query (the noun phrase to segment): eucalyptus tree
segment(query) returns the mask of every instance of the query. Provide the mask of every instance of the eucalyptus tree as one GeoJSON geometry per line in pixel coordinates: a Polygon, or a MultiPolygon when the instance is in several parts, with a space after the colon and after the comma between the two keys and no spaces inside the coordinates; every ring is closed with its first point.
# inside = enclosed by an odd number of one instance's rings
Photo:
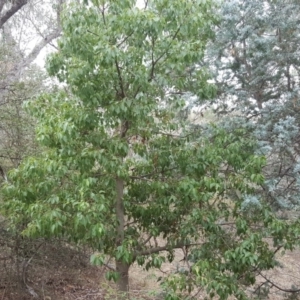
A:
{"type": "Polygon", "coordinates": [[[221,20],[216,33],[216,38],[209,48],[208,53],[208,60],[215,75],[215,80],[219,88],[218,95],[215,101],[218,113],[232,116],[226,120],[224,126],[235,126],[242,123],[254,132],[259,142],[259,152],[265,154],[268,158],[268,163],[264,170],[266,181],[261,190],[273,205],[277,208],[295,208],[299,206],[299,153],[299,125],[300,120],[299,109],[299,96],[300,36],[299,21],[300,5],[298,1],[289,0],[283,1],[246,1],[232,0],[223,2],[221,9],[221,20]],[[234,115],[237,121],[230,125],[234,115]]]}
{"type": "Polygon", "coordinates": [[[260,171],[265,161],[263,157],[254,154],[255,144],[252,137],[242,128],[226,131],[212,125],[203,132],[182,126],[175,115],[184,107],[187,94],[201,99],[214,97],[215,87],[208,83],[207,71],[197,64],[203,57],[207,40],[212,37],[212,28],[215,22],[213,2],[198,0],[150,0],[139,6],[132,0],[93,0],[87,4],[78,2],[69,6],[64,13],[62,25],[63,34],[58,43],[59,50],[48,59],[48,72],[70,88],[56,93],[42,95],[27,106],[38,121],[37,138],[44,150],[42,155],[25,159],[17,170],[12,171],[3,189],[4,209],[15,225],[25,224],[24,234],[31,236],[62,236],[72,241],[89,245],[97,252],[90,258],[94,264],[106,265],[106,256],[112,257],[116,265],[107,274],[107,278],[116,280],[119,291],[127,293],[129,286],[129,269],[135,262],[146,268],[159,268],[166,259],[174,261],[174,249],[182,249],[186,256],[188,268],[184,271],[169,277],[164,281],[168,299],[181,299],[185,295],[204,287],[212,298],[217,293],[222,300],[233,294],[240,299],[247,299],[241,285],[254,284],[256,271],[272,268],[275,264],[275,253],[282,248],[292,249],[298,240],[299,224],[276,219],[262,201],[254,203],[249,200],[257,185],[264,183],[260,171]],[[230,195],[238,192],[241,196],[231,201],[230,195]],[[274,239],[274,249],[265,239],[274,239]]]}

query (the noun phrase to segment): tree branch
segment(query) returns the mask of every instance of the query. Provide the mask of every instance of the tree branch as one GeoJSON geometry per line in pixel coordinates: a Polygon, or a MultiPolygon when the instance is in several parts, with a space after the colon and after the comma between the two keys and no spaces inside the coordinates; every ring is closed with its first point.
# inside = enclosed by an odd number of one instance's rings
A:
{"type": "Polygon", "coordinates": [[[169,250],[170,248],[175,249],[182,248],[184,246],[190,246],[183,243],[179,243],[178,245],[172,246],[168,245],[151,248],[150,248],[143,250],[134,252],[133,256],[134,258],[134,259],[139,256],[143,256],[152,254],[159,253],[159,252],[169,250]]]}
{"type": "Polygon", "coordinates": [[[117,228],[116,246],[122,245],[124,238],[125,218],[125,212],[123,199],[124,187],[124,181],[120,178],[116,178],[116,189],[117,193],[115,205],[115,211],[117,218],[118,223],[117,228]]]}
{"type": "Polygon", "coordinates": [[[144,6],[145,4],[144,9],[147,9],[148,5],[148,1],[150,0],[144,0],[144,6]]]}
{"type": "Polygon", "coordinates": [[[141,243],[144,245],[146,245],[151,239],[152,238],[154,237],[151,235],[146,239],[146,240],[141,243]]]}
{"type": "Polygon", "coordinates": [[[155,45],[153,38],[152,41],[152,62],[150,74],[148,81],[151,82],[154,77],[154,71],[155,67],[160,60],[167,54],[169,50],[171,45],[177,36],[179,32],[181,27],[179,26],[178,28],[172,37],[171,40],[168,45],[166,50],[154,60],[154,43],[155,45]]]}
{"type": "MultiPolygon", "coordinates": [[[[0,19],[0,28],[2,28],[5,23],[16,13],[26,4],[28,3],[28,0],[16,0],[13,6],[7,11],[6,12],[0,19]]],[[[0,13],[1,11],[2,10],[4,5],[4,1],[1,1],[0,4],[0,13]]]]}
{"type": "Polygon", "coordinates": [[[131,33],[127,35],[124,39],[120,41],[117,45],[118,48],[130,38],[134,33],[134,31],[131,32],[131,33]]]}
{"type": "Polygon", "coordinates": [[[134,259],[138,256],[150,255],[153,254],[158,253],[162,251],[166,251],[170,249],[180,249],[184,247],[187,247],[199,245],[199,243],[186,243],[182,242],[175,245],[168,245],[151,248],[139,251],[135,251],[133,254],[134,259]]]}
{"type": "Polygon", "coordinates": [[[103,266],[110,270],[114,272],[116,271],[116,269],[105,263],[103,263],[103,266]]]}
{"type": "Polygon", "coordinates": [[[300,289],[285,289],[279,286],[275,283],[269,279],[260,272],[259,271],[259,275],[265,279],[266,281],[267,282],[271,284],[271,288],[274,287],[283,292],[290,293],[299,293],[300,291],[300,289]]]}
{"type": "MultiPolygon", "coordinates": [[[[59,20],[57,20],[57,27],[51,32],[47,36],[42,36],[42,40],[36,44],[30,53],[25,57],[23,57],[20,50],[16,48],[18,55],[20,51],[20,55],[16,58],[9,71],[8,71],[4,80],[0,82],[0,86],[8,86],[14,83],[19,81],[21,77],[23,72],[37,57],[41,51],[46,45],[50,43],[55,39],[60,36],[61,30],[59,23],[59,20]]],[[[5,34],[11,41],[12,45],[14,45],[14,39],[10,32],[10,28],[5,28],[6,30],[5,34]]],[[[5,102],[5,98],[8,92],[9,91],[2,91],[0,94],[0,103],[5,102]]],[[[58,13],[61,9],[61,7],[65,0],[59,0],[59,5],[57,9],[58,13]]],[[[26,4],[28,0],[16,0],[16,4],[20,5],[20,3],[26,4]]],[[[2,3],[0,1],[0,6],[2,3]]]]}
{"type": "Polygon", "coordinates": [[[118,63],[117,59],[115,59],[115,64],[117,71],[119,82],[120,89],[122,100],[125,96],[125,93],[123,81],[121,71],[119,66],[118,63]]]}
{"type": "MultiPolygon", "coordinates": [[[[130,176],[131,179],[143,179],[143,178],[155,175],[161,174],[161,172],[154,172],[146,174],[145,174],[138,176],[130,176]]],[[[177,169],[177,167],[172,167],[174,168],[170,168],[166,170],[163,171],[169,171],[177,169]]]]}
{"type": "Polygon", "coordinates": [[[5,2],[5,0],[0,0],[0,14],[2,12],[5,2]]]}
{"type": "Polygon", "coordinates": [[[29,55],[25,58],[22,64],[22,69],[26,68],[30,64],[34,61],[39,54],[42,49],[48,44],[60,36],[61,32],[60,28],[57,28],[57,29],[48,35],[44,37],[43,38],[33,49],[29,55]]]}

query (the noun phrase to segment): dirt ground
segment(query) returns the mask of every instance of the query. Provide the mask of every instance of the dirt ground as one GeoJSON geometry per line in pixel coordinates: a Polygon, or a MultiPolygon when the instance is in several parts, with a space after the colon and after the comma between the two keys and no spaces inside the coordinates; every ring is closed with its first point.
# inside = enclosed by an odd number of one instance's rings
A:
{"type": "MultiPolygon", "coordinates": [[[[15,240],[4,231],[0,229],[0,300],[27,300],[31,299],[54,300],[117,300],[121,298],[115,292],[114,285],[105,279],[105,270],[99,267],[91,266],[89,262],[91,253],[88,249],[73,247],[63,241],[53,240],[49,241],[39,240],[34,241],[19,239],[15,240]]],[[[293,252],[286,252],[284,256],[278,255],[279,264],[276,268],[257,277],[257,285],[248,289],[252,299],[269,299],[273,300],[294,299],[299,299],[297,294],[287,292],[300,285],[300,249],[293,252]],[[276,286],[269,286],[270,290],[268,298],[264,297],[263,293],[255,298],[253,293],[260,284],[267,280],[272,281],[276,286]]],[[[183,266],[182,260],[184,256],[182,250],[176,250],[175,262],[163,264],[161,270],[151,270],[147,272],[138,266],[132,266],[130,273],[130,279],[131,299],[157,300],[162,299],[160,295],[161,289],[157,280],[161,276],[165,276],[177,270],[183,266]]],[[[205,299],[205,295],[200,293],[196,299],[205,299]]]]}

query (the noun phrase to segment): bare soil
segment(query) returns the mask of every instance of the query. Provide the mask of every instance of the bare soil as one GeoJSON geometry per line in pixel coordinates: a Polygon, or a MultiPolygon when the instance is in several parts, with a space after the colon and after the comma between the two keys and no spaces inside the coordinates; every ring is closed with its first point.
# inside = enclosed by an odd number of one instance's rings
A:
{"type": "MultiPolygon", "coordinates": [[[[90,265],[89,260],[91,252],[87,249],[71,246],[63,241],[53,240],[49,241],[21,239],[10,236],[8,232],[0,228],[0,300],[27,300],[32,299],[55,300],[117,300],[122,298],[115,291],[114,284],[107,281],[104,276],[105,272],[103,268],[90,265]]],[[[294,288],[300,285],[300,249],[292,252],[286,252],[284,256],[278,253],[278,265],[275,269],[258,276],[256,286],[248,289],[251,299],[269,299],[273,300],[298,299],[298,293],[290,293],[294,288]],[[275,283],[262,286],[269,290],[269,294],[266,298],[262,292],[255,296],[254,291],[267,280],[275,283]]],[[[174,272],[184,266],[183,258],[185,254],[180,250],[176,250],[175,261],[171,263],[165,263],[160,270],[151,270],[147,272],[137,265],[132,266],[130,273],[131,300],[143,299],[148,300],[161,299],[161,289],[157,279],[174,272]]],[[[197,299],[205,299],[205,293],[197,294],[197,299]]]]}

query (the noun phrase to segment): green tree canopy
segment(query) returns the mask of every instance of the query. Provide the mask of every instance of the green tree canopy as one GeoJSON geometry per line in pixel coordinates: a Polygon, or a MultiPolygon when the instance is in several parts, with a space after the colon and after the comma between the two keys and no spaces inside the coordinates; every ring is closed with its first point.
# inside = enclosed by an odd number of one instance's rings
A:
{"type": "Polygon", "coordinates": [[[89,245],[99,252],[92,256],[93,263],[105,264],[106,254],[114,258],[116,272],[109,272],[108,277],[116,280],[120,291],[128,291],[128,269],[135,262],[148,268],[159,267],[165,259],[173,261],[175,248],[183,248],[192,264],[186,273],[175,274],[164,283],[169,286],[167,299],[179,299],[177,292],[192,292],[194,288],[205,287],[212,297],[216,291],[223,300],[233,293],[241,299],[245,296],[240,288],[241,284],[254,284],[256,271],[272,268],[275,262],[274,253],[281,247],[293,249],[298,231],[297,224],[288,224],[273,217],[262,201],[249,205],[249,198],[263,178],[260,172],[265,160],[254,154],[255,142],[242,128],[230,132],[213,126],[204,131],[192,130],[179,123],[176,114],[185,104],[184,100],[189,94],[204,99],[214,96],[215,88],[207,82],[207,71],[197,65],[202,58],[207,40],[212,36],[211,26],[215,23],[211,1],[173,0],[149,0],[143,8],[137,8],[134,1],[109,1],[94,1],[87,6],[74,4],[65,11],[62,25],[63,35],[59,42],[59,51],[50,57],[48,64],[49,73],[67,85],[71,90],[41,96],[28,106],[38,121],[37,139],[45,149],[41,156],[27,159],[17,169],[10,173],[9,181],[3,189],[6,213],[10,215],[15,224],[27,224],[24,233],[33,236],[63,236],[72,241],[89,245]],[[264,237],[274,239],[275,248],[270,247],[264,237]],[[232,193],[241,195],[231,199],[232,193]]]}

